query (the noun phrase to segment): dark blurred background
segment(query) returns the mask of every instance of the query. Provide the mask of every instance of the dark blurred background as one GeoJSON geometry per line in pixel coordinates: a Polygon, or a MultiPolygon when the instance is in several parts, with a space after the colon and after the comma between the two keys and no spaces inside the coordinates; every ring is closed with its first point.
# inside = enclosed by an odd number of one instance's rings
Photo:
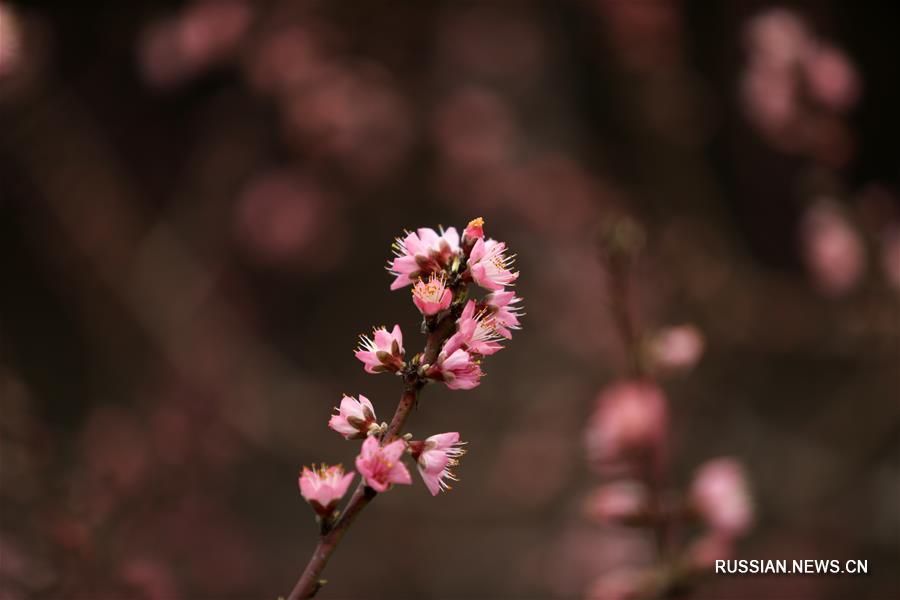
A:
{"type": "Polygon", "coordinates": [[[738,551],[742,558],[868,558],[868,577],[711,577],[692,592],[695,598],[899,598],[900,268],[898,13],[894,3],[634,0],[377,1],[0,2],[0,598],[271,599],[288,592],[313,548],[316,526],[296,487],[298,469],[314,461],[352,463],[358,448],[325,428],[341,393],[366,394],[387,420],[400,392],[395,378],[367,376],[352,355],[356,335],[375,325],[400,323],[409,350],[419,347],[417,315],[406,292],[388,292],[389,243],[407,227],[457,225],[483,215],[487,232],[516,251],[527,315],[521,332],[484,366],[488,377],[471,393],[429,387],[408,428],[420,436],[457,429],[470,444],[453,491],[432,499],[420,483],[380,497],[362,516],[329,564],[323,598],[580,598],[596,576],[643,559],[646,533],[591,524],[582,515],[583,496],[597,483],[585,460],[582,431],[599,389],[622,375],[625,361],[596,248],[597,229],[616,215],[629,215],[646,227],[647,247],[634,275],[642,328],[692,322],[704,334],[706,353],[693,371],[666,381],[676,425],[672,480],[685,485],[698,462],[723,453],[743,460],[753,485],[758,521],[738,551]]]}

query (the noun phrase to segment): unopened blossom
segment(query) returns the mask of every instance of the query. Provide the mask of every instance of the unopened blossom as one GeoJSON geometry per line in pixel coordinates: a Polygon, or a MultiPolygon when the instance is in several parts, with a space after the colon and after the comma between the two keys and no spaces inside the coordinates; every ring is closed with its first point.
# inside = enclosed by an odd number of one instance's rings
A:
{"type": "Polygon", "coordinates": [[[464,230],[463,235],[463,244],[474,244],[476,240],[483,239],[484,235],[483,229],[484,219],[479,217],[470,221],[464,230]]]}
{"type": "Polygon", "coordinates": [[[513,258],[506,255],[506,244],[495,240],[478,239],[475,244],[470,254],[468,263],[469,271],[473,280],[480,286],[488,290],[499,291],[511,284],[518,278],[518,272],[514,272],[510,268],[513,262],[513,258]]]}
{"type": "Polygon", "coordinates": [[[344,395],[339,406],[334,409],[338,412],[330,417],[328,426],[335,431],[343,435],[345,439],[353,439],[362,438],[380,430],[377,423],[374,408],[370,401],[360,393],[358,400],[351,396],[344,395]]]}
{"type": "Polygon", "coordinates": [[[446,280],[443,273],[439,276],[432,273],[427,282],[420,279],[414,286],[412,292],[413,298],[413,302],[423,315],[427,316],[431,316],[449,308],[452,301],[453,295],[450,289],[446,287],[446,280]]]}
{"type": "Polygon", "coordinates": [[[503,348],[497,341],[500,337],[493,319],[484,311],[477,312],[476,302],[469,300],[457,322],[457,332],[446,341],[444,350],[448,355],[453,353],[458,347],[466,350],[471,354],[486,356],[493,354],[503,348]]]}
{"type": "Polygon", "coordinates": [[[587,499],[584,506],[584,511],[588,517],[602,523],[625,523],[632,522],[647,515],[649,511],[649,500],[646,487],[637,481],[625,480],[620,480],[608,483],[596,489],[587,499]]]}
{"type": "Polygon", "coordinates": [[[304,466],[299,478],[299,485],[302,496],[308,501],[318,515],[325,517],[332,514],[337,504],[344,495],[355,476],[353,472],[345,474],[342,465],[330,466],[323,464],[316,468],[310,469],[304,466]]]}
{"type": "Polygon", "coordinates": [[[478,386],[483,375],[478,361],[468,352],[461,348],[455,348],[452,352],[442,351],[439,355],[435,365],[431,366],[426,373],[429,378],[444,382],[449,389],[462,389],[467,390],[478,386]]]}
{"type": "Polygon", "coordinates": [[[730,458],[719,458],[705,463],[697,469],[690,491],[690,501],[693,508],[713,531],[728,537],[736,537],[742,535],[751,527],[754,516],[753,504],[743,466],[737,460],[730,458]]]}
{"type": "Polygon", "coordinates": [[[395,278],[390,287],[392,291],[415,283],[418,279],[431,273],[437,273],[451,266],[454,258],[460,251],[459,235],[455,228],[451,227],[439,234],[430,228],[419,228],[416,232],[408,233],[404,239],[397,238],[393,246],[395,258],[389,262],[388,269],[395,278]]]}
{"type": "Polygon", "coordinates": [[[467,451],[461,447],[465,442],[459,442],[459,432],[448,432],[431,436],[423,441],[412,441],[409,445],[413,457],[417,462],[418,471],[431,494],[436,496],[439,492],[452,489],[447,480],[458,481],[452,469],[458,465],[459,458],[467,451]]]}
{"type": "Polygon", "coordinates": [[[406,467],[400,459],[406,447],[406,442],[400,438],[384,446],[373,436],[366,439],[362,445],[361,452],[356,460],[356,467],[365,480],[368,486],[379,492],[384,492],[390,488],[392,484],[411,484],[411,477],[406,467]]]}
{"type": "Polygon", "coordinates": [[[600,393],[596,410],[589,423],[586,440],[589,457],[601,465],[616,463],[634,454],[651,454],[660,452],[668,427],[668,412],[666,399],[662,390],[652,383],[640,381],[625,381],[611,385],[600,393]]]}
{"type": "Polygon", "coordinates": [[[372,338],[365,336],[360,336],[360,343],[355,355],[365,366],[365,370],[370,373],[393,372],[399,371],[403,366],[404,351],[402,334],[399,325],[395,325],[392,331],[388,332],[385,327],[374,328],[372,338]]]}
{"type": "Polygon", "coordinates": [[[517,305],[522,300],[512,291],[499,291],[488,294],[484,300],[485,309],[493,320],[497,333],[510,340],[511,336],[511,330],[519,329],[521,326],[518,317],[522,316],[521,307],[517,305]]]}
{"type": "Polygon", "coordinates": [[[652,360],[656,366],[668,371],[681,371],[691,369],[701,358],[704,348],[704,337],[698,328],[690,324],[668,327],[661,330],[652,338],[649,349],[652,360]]]}

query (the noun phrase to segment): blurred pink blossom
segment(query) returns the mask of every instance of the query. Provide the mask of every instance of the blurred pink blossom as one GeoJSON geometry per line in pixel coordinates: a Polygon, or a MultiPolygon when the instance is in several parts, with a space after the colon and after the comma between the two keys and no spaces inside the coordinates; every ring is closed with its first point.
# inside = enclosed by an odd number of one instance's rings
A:
{"type": "Polygon", "coordinates": [[[483,88],[465,87],[450,94],[439,102],[432,120],[432,129],[434,140],[444,159],[454,167],[466,171],[474,171],[501,166],[511,161],[515,145],[516,127],[510,109],[496,94],[483,88]]]}
{"type": "Polygon", "coordinates": [[[174,574],[169,566],[158,560],[147,557],[133,557],[123,561],[119,568],[119,579],[129,587],[133,597],[143,600],[177,600],[182,597],[178,590],[174,574]]]}
{"type": "Polygon", "coordinates": [[[811,207],[803,217],[800,233],[804,260],[816,283],[823,292],[832,295],[843,295],[852,290],[861,279],[865,266],[865,250],[859,234],[836,204],[829,201],[819,201],[811,207]]]}
{"type": "Polygon", "coordinates": [[[631,480],[618,480],[601,486],[593,491],[585,501],[584,510],[588,518],[602,523],[620,523],[629,521],[647,514],[650,508],[648,494],[645,486],[639,482],[631,480]]]}
{"type": "Polygon", "coordinates": [[[335,201],[323,188],[310,178],[284,169],[277,169],[264,172],[250,180],[239,195],[234,214],[234,225],[237,241],[252,258],[265,265],[298,265],[313,271],[326,271],[336,266],[342,259],[346,249],[343,220],[339,218],[335,201]]]}
{"type": "Polygon", "coordinates": [[[585,595],[585,600],[635,600],[642,596],[641,591],[650,575],[648,571],[629,568],[619,568],[606,573],[595,580],[589,587],[585,595]]]}
{"type": "Polygon", "coordinates": [[[731,458],[719,458],[707,462],[698,467],[691,486],[690,497],[691,504],[704,521],[715,533],[728,537],[736,537],[742,535],[752,526],[754,518],[754,509],[744,469],[740,462],[731,458]]]}
{"type": "Polygon", "coordinates": [[[414,131],[407,100],[380,65],[367,63],[356,65],[347,63],[328,70],[325,76],[310,86],[299,88],[282,99],[282,115],[288,139],[301,150],[314,156],[332,159],[353,175],[363,178],[378,178],[388,173],[401,163],[414,139],[414,131]]]}
{"type": "Polygon", "coordinates": [[[653,383],[640,381],[623,381],[610,385],[601,392],[597,400],[597,407],[589,422],[586,437],[588,456],[600,468],[611,466],[634,455],[645,455],[658,456],[667,433],[669,417],[666,397],[661,389],[653,383]]]}
{"type": "Polygon", "coordinates": [[[665,370],[688,370],[694,367],[702,356],[705,343],[703,335],[697,327],[688,324],[684,325],[667,327],[657,332],[650,342],[649,351],[655,366],[665,370]]]}
{"type": "Polygon", "coordinates": [[[853,106],[859,94],[859,83],[856,71],[845,54],[831,46],[825,45],[816,48],[804,57],[803,64],[810,91],[816,99],[826,106],[837,111],[843,111],[853,106]]]}
{"type": "Polygon", "coordinates": [[[237,49],[252,21],[253,14],[249,5],[239,0],[224,0],[220,1],[202,0],[189,5],[182,13],[167,20],[154,23],[144,33],[140,42],[139,55],[143,75],[150,85],[165,87],[179,84],[203,70],[231,56],[237,49]]]}
{"type": "Polygon", "coordinates": [[[19,67],[24,46],[23,33],[20,20],[12,7],[5,2],[0,2],[0,78],[13,74],[19,67]]]}

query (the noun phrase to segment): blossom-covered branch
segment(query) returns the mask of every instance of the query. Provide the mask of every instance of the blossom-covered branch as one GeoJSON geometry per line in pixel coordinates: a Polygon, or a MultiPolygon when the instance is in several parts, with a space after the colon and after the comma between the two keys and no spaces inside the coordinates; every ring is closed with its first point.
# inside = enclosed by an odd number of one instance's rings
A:
{"type": "Polygon", "coordinates": [[[410,471],[401,459],[409,453],[425,486],[432,495],[451,489],[451,482],[458,481],[454,471],[466,450],[458,432],[439,433],[418,441],[403,431],[407,418],[418,403],[420,391],[429,383],[442,383],[452,390],[469,390],[479,385],[483,375],[482,360],[504,348],[500,342],[520,327],[521,299],[509,288],[519,277],[504,243],[484,237],[482,218],[471,221],[460,236],[454,227],[439,231],[424,227],[396,239],[388,269],[394,277],[390,290],[412,286],[412,302],[423,317],[422,330],[426,337],[422,351],[408,357],[400,327],[376,327],[370,336],[362,335],[355,355],[370,374],[392,373],[402,381],[402,393],[390,423],[378,422],[374,404],[365,396],[344,396],[327,425],[348,440],[363,440],[354,466],[362,478],[342,512],[336,509],[356,475],[340,466],[304,468],[299,478],[300,492],[313,508],[320,526],[320,537],[313,554],[288,599],[312,598],[324,582],[320,577],[332,553],[361,510],[379,494],[389,491],[394,485],[412,485],[410,471]],[[470,283],[489,291],[482,299],[469,298],[470,283]]]}
{"type": "Polygon", "coordinates": [[[643,528],[652,533],[656,542],[658,558],[656,569],[635,570],[601,577],[588,591],[587,598],[644,598],[673,597],[718,558],[726,558],[733,552],[734,542],[751,528],[753,517],[753,505],[743,467],[735,458],[719,458],[700,465],[688,490],[682,494],[670,487],[668,467],[671,460],[672,418],[669,400],[658,380],[664,376],[689,370],[700,359],[704,344],[701,332],[691,324],[664,328],[647,337],[637,323],[630,284],[633,265],[644,243],[644,230],[634,221],[622,218],[609,229],[601,241],[602,257],[609,279],[610,307],[620,333],[628,362],[626,377],[609,385],[598,394],[596,408],[588,423],[586,438],[588,461],[606,481],[591,494],[584,507],[588,517],[597,522],[643,528]],[[677,538],[684,525],[699,526],[701,534],[686,546],[677,538]]]}

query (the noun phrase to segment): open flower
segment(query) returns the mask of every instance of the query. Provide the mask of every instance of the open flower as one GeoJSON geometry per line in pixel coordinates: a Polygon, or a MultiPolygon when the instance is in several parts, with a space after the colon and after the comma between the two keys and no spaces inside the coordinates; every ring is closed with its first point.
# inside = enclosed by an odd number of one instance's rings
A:
{"type": "Polygon", "coordinates": [[[299,487],[303,498],[308,501],[319,516],[326,517],[332,514],[337,504],[344,495],[355,476],[353,472],[345,474],[342,465],[330,466],[323,464],[317,468],[313,464],[313,469],[303,468],[299,478],[299,487]]]}
{"type": "Polygon", "coordinates": [[[411,477],[406,467],[400,459],[405,449],[406,443],[401,439],[396,440],[382,447],[376,437],[368,437],[362,444],[361,452],[356,461],[356,467],[364,478],[368,486],[379,492],[383,492],[389,489],[392,484],[411,484],[411,477]]]}
{"type": "Polygon", "coordinates": [[[458,466],[459,458],[467,451],[461,447],[466,442],[459,442],[459,432],[448,432],[431,436],[423,441],[412,441],[409,445],[413,457],[417,462],[417,468],[424,482],[433,496],[452,488],[445,480],[458,481],[451,468],[458,466]]]}
{"type": "Polygon", "coordinates": [[[433,272],[426,283],[420,279],[412,289],[413,302],[423,315],[430,316],[449,308],[453,297],[451,290],[447,288],[445,284],[446,280],[444,275],[436,276],[433,272]]]}
{"type": "Polygon", "coordinates": [[[419,228],[416,232],[408,233],[404,239],[397,238],[393,246],[395,258],[389,262],[388,269],[395,278],[390,287],[392,291],[415,283],[420,277],[443,270],[451,265],[453,257],[459,253],[459,235],[455,228],[451,227],[439,234],[430,228],[419,228]]]}
{"type": "Polygon", "coordinates": [[[470,299],[457,322],[458,331],[446,342],[444,349],[450,355],[458,348],[466,349],[470,354],[483,355],[492,355],[503,348],[496,340],[500,338],[493,320],[483,311],[476,313],[476,303],[470,299]]]}
{"type": "Polygon", "coordinates": [[[691,504],[713,531],[727,537],[734,537],[742,535],[751,527],[753,520],[753,508],[752,501],[743,467],[737,460],[730,458],[719,458],[705,463],[698,468],[693,481],[690,494],[691,504]]]}
{"type": "Polygon", "coordinates": [[[398,325],[395,325],[392,331],[388,332],[385,327],[381,327],[373,329],[373,339],[363,335],[360,336],[360,343],[355,355],[365,366],[365,370],[370,373],[396,372],[402,369],[404,363],[403,359],[404,353],[402,333],[398,325]]]}
{"type": "Polygon", "coordinates": [[[509,269],[513,262],[513,257],[505,256],[506,245],[500,241],[478,239],[471,252],[468,263],[470,273],[474,281],[483,288],[494,291],[498,291],[514,282],[518,277],[518,272],[514,272],[509,269]]]}
{"type": "Polygon", "coordinates": [[[435,365],[431,366],[426,372],[428,377],[445,383],[449,389],[471,389],[479,385],[481,377],[484,375],[478,363],[469,352],[461,348],[449,352],[445,349],[439,355],[435,365]]]}
{"type": "Polygon", "coordinates": [[[488,294],[484,300],[485,308],[493,319],[497,333],[510,340],[511,336],[510,329],[520,329],[519,317],[522,316],[521,307],[516,305],[522,300],[512,291],[499,291],[488,294]]]}
{"type": "Polygon", "coordinates": [[[358,400],[351,396],[344,395],[339,408],[335,407],[337,414],[332,415],[329,421],[328,426],[348,439],[356,439],[364,437],[379,430],[376,420],[374,408],[370,401],[360,393],[358,400]]]}

